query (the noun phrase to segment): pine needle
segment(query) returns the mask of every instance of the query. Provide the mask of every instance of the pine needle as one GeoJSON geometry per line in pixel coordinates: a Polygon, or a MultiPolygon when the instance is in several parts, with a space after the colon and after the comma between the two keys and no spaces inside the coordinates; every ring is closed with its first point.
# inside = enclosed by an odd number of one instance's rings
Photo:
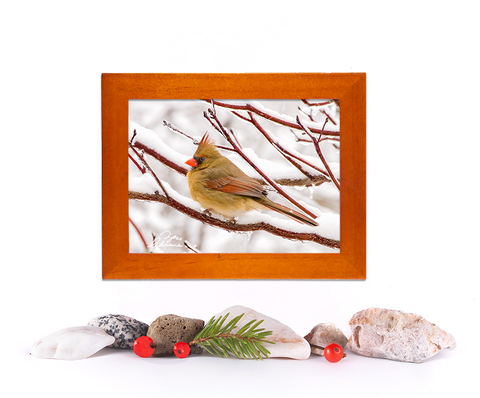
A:
{"type": "Polygon", "coordinates": [[[274,332],[267,331],[263,328],[257,329],[264,320],[253,320],[242,326],[239,330],[234,332],[238,327],[238,323],[244,315],[244,313],[232,319],[224,326],[223,326],[230,313],[216,319],[212,317],[204,328],[199,332],[190,345],[196,344],[202,347],[211,354],[227,358],[231,356],[241,359],[245,359],[249,358],[262,360],[269,357],[270,353],[263,345],[265,343],[276,344],[265,339],[274,332]]]}

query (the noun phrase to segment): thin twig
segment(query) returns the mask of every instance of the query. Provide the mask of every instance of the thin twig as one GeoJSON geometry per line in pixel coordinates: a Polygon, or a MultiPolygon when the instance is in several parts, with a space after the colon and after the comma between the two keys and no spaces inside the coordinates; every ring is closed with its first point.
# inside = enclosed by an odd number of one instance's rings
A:
{"type": "Polygon", "coordinates": [[[313,112],[311,108],[308,109],[310,109],[310,113],[305,112],[299,105],[298,107],[297,107],[299,111],[308,117],[311,121],[315,123],[316,122],[313,117],[313,112]]]}
{"type": "Polygon", "coordinates": [[[132,225],[140,237],[147,251],[150,251],[145,239],[143,236],[143,235],[140,230],[137,226],[131,219],[129,216],[129,221],[132,225]]]}
{"type": "MultiPolygon", "coordinates": [[[[192,141],[195,145],[198,145],[200,141],[194,138],[181,130],[175,126],[171,123],[165,120],[163,120],[163,125],[168,128],[173,132],[180,134],[186,137],[192,141]]],[[[217,148],[229,151],[234,152],[234,149],[228,147],[217,145],[216,146],[217,148]]]]}
{"type": "Polygon", "coordinates": [[[322,109],[319,111],[322,112],[327,118],[327,119],[335,125],[337,125],[337,123],[333,118],[333,117],[328,114],[328,112],[322,109]]]}
{"type": "Polygon", "coordinates": [[[248,224],[240,224],[233,221],[223,221],[204,212],[197,211],[177,201],[171,197],[167,197],[158,193],[151,194],[129,191],[128,195],[129,199],[147,201],[151,201],[163,203],[192,218],[215,227],[230,231],[242,232],[257,231],[262,230],[286,239],[304,241],[310,241],[328,247],[336,249],[340,249],[340,241],[324,237],[315,233],[299,232],[295,232],[277,227],[265,222],[260,222],[248,224]]]}
{"type": "Polygon", "coordinates": [[[202,252],[195,247],[189,242],[186,239],[184,242],[184,246],[191,251],[195,253],[200,253],[202,252]]]}
{"type": "Polygon", "coordinates": [[[182,131],[175,126],[170,122],[166,120],[163,120],[163,125],[169,129],[173,132],[178,133],[186,137],[192,141],[197,145],[198,145],[199,141],[195,139],[191,136],[182,131]]]}
{"type": "Polygon", "coordinates": [[[132,136],[129,142],[132,143],[135,138],[137,134],[136,129],[134,129],[132,136]]]}
{"type": "Polygon", "coordinates": [[[298,116],[297,117],[297,121],[305,132],[311,139],[314,144],[317,153],[326,168],[329,175],[331,179],[338,189],[339,191],[340,189],[340,185],[338,181],[334,175],[324,157],[319,144],[319,140],[314,137],[311,133],[309,129],[303,124],[298,116]]]}
{"type": "Polygon", "coordinates": [[[323,106],[331,104],[335,100],[330,100],[323,102],[316,102],[318,103],[311,102],[305,99],[300,100],[307,105],[311,107],[316,107],[323,106]]]}
{"type": "Polygon", "coordinates": [[[205,117],[211,124],[232,146],[239,155],[262,176],[265,180],[271,186],[281,195],[291,203],[300,209],[314,219],[318,217],[296,201],[289,195],[277,184],[261,170],[251,160],[243,151],[232,138],[230,134],[226,130],[221,123],[214,112],[209,108],[209,115],[207,112],[203,112],[205,117]],[[215,120],[216,124],[212,122],[212,119],[215,120]]]}
{"type": "Polygon", "coordinates": [[[139,165],[138,163],[133,156],[129,153],[128,156],[129,158],[140,171],[143,174],[147,173],[146,172],[145,168],[139,165]]]}

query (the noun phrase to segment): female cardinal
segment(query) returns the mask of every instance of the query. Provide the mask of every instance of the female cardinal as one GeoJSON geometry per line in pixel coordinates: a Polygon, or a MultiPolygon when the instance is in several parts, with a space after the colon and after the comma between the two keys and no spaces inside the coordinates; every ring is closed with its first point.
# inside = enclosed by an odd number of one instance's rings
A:
{"type": "Polygon", "coordinates": [[[267,198],[267,192],[261,184],[247,175],[228,159],[220,154],[206,132],[202,138],[193,157],[184,163],[194,168],[187,175],[190,193],[193,199],[198,202],[208,211],[212,211],[228,218],[233,218],[251,210],[256,210],[267,208],[285,215],[299,222],[314,226],[319,224],[307,216],[274,202],[267,198]]]}

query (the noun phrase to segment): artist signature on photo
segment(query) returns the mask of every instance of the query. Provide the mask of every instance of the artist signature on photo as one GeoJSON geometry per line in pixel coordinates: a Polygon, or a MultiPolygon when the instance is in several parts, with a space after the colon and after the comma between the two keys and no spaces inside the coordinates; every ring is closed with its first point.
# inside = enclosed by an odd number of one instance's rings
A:
{"type": "Polygon", "coordinates": [[[153,248],[153,247],[157,248],[166,247],[182,247],[183,245],[183,239],[180,237],[171,233],[171,232],[167,230],[168,231],[164,231],[157,236],[155,238],[152,243],[148,245],[149,248],[153,248]]]}

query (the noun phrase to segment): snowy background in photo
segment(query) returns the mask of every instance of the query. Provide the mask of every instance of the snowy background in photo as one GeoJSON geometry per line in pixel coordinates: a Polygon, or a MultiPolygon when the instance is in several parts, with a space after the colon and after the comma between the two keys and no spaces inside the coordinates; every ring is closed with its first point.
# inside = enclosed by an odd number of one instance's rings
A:
{"type": "MultiPolygon", "coordinates": [[[[236,252],[333,253],[339,251],[311,242],[292,241],[261,231],[242,233],[226,231],[197,221],[162,203],[129,200],[129,249],[131,253],[146,253],[146,248],[132,222],[136,225],[153,252],[186,253],[190,251],[182,244],[186,240],[202,252],[236,252]],[[154,235],[157,246],[152,245],[154,235]]],[[[184,167],[190,169],[184,162],[192,157],[196,147],[190,139],[172,131],[163,124],[165,119],[180,130],[199,140],[207,130],[216,144],[230,147],[229,143],[212,127],[202,114],[212,105],[204,101],[182,100],[130,100],[129,105],[129,140],[136,129],[136,139],[184,167]]],[[[254,211],[237,218],[237,223],[264,222],[293,231],[316,233],[327,238],[340,240],[340,192],[332,182],[326,182],[315,187],[281,186],[290,196],[317,215],[318,227],[306,226],[272,211],[254,211]]],[[[251,123],[241,120],[226,109],[216,106],[217,115],[225,128],[233,130],[243,149],[261,170],[275,180],[280,178],[299,179],[306,177],[290,164],[263,136],[251,123]]],[[[322,107],[309,107],[300,100],[264,100],[260,101],[224,101],[231,103],[249,103],[294,122],[297,115],[308,125],[322,128],[326,117],[319,109],[325,110],[337,124],[327,123],[324,129],[339,131],[340,111],[334,101],[322,107]],[[314,123],[298,107],[309,113],[313,110],[314,123]]],[[[311,143],[298,141],[302,131],[293,132],[287,127],[273,123],[256,115],[256,120],[277,140],[290,150],[325,171],[325,168],[311,143]]],[[[191,199],[186,177],[167,167],[152,157],[145,155],[147,162],[176,199],[192,208],[202,211],[200,205],[191,199]]],[[[149,173],[142,175],[135,163],[129,160],[129,191],[152,193],[161,190],[149,173]]],[[[332,140],[323,140],[320,144],[322,152],[336,178],[340,180],[340,142],[332,140]]],[[[251,177],[259,177],[256,171],[235,153],[221,150],[222,155],[226,156],[251,177]]],[[[271,200],[298,210],[277,192],[268,192],[271,200]]],[[[318,175],[318,171],[305,167],[311,174],[318,175]]]]}

